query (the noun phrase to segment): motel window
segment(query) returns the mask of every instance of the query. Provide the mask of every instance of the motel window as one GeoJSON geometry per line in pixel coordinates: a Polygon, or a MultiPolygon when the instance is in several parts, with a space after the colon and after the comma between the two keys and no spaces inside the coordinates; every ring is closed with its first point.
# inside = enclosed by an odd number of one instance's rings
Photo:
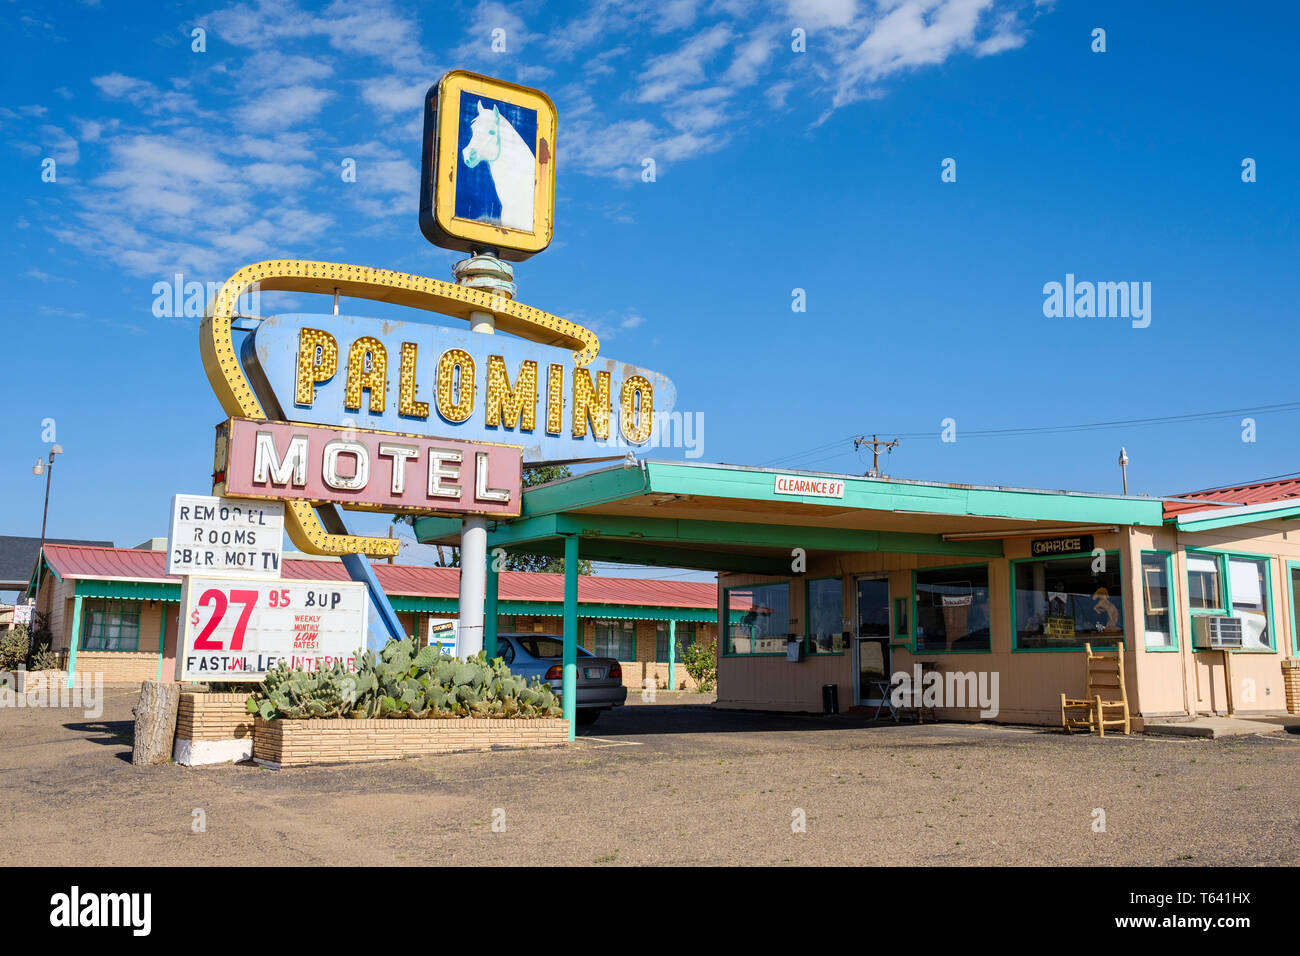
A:
{"type": "Polygon", "coordinates": [[[1142,552],[1141,561],[1142,594],[1145,638],[1145,645],[1148,650],[1165,650],[1178,648],[1174,631],[1173,600],[1171,587],[1170,556],[1162,552],[1142,552]]]}
{"type": "Polygon", "coordinates": [[[808,654],[840,654],[846,652],[847,644],[845,633],[843,598],[844,588],[842,580],[838,578],[811,580],[807,586],[808,654]]]}
{"type": "Polygon", "coordinates": [[[737,655],[754,654],[785,654],[787,638],[790,632],[789,583],[781,583],[728,588],[724,590],[724,620],[730,621],[724,653],[737,655]]]}
{"type": "Polygon", "coordinates": [[[1231,603],[1231,613],[1242,620],[1243,650],[1270,650],[1272,645],[1269,629],[1268,609],[1266,598],[1268,591],[1268,579],[1267,560],[1231,556],[1227,558],[1231,603]]]}
{"type": "Polygon", "coordinates": [[[1081,649],[1085,643],[1109,647],[1124,639],[1124,617],[1121,566],[1119,552],[1108,552],[1095,557],[1091,554],[1064,558],[1015,562],[1013,576],[1016,649],[1081,649]]]}
{"type": "Polygon", "coordinates": [[[1219,553],[1189,551],[1187,555],[1189,600],[1193,614],[1230,614],[1242,621],[1242,650],[1268,651],[1273,649],[1269,616],[1269,572],[1267,559],[1219,553]]]}
{"type": "Polygon", "coordinates": [[[989,651],[991,643],[988,567],[984,565],[920,570],[915,572],[916,632],[916,652],[953,651],[989,651]]]}
{"type": "Polygon", "coordinates": [[[595,620],[595,656],[608,657],[621,661],[636,661],[635,625],[634,621],[595,620]]]}
{"type": "Polygon", "coordinates": [[[1215,555],[1188,551],[1187,556],[1188,597],[1190,610],[1223,611],[1219,557],[1215,555]]]}
{"type": "Polygon", "coordinates": [[[85,616],[82,638],[82,649],[90,651],[138,651],[140,624],[139,604],[135,603],[97,601],[87,603],[83,611],[85,616]]]}
{"type": "MultiPolygon", "coordinates": [[[[675,661],[681,662],[685,648],[695,644],[695,622],[677,621],[675,629],[675,638],[677,646],[675,661]]],[[[667,663],[669,659],[669,624],[665,620],[656,623],[656,662],[667,663]]]]}

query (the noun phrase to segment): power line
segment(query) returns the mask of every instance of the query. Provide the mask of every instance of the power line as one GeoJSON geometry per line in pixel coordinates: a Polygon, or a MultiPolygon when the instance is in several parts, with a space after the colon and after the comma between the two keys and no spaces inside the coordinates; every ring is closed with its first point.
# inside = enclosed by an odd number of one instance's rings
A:
{"type": "MultiPolygon", "coordinates": [[[[985,437],[990,438],[1057,434],[1125,427],[1137,427],[1207,421],[1250,414],[1259,415],[1300,409],[1300,401],[1270,405],[1152,417],[1048,426],[1020,426],[1004,428],[960,430],[959,438],[985,437]]],[[[853,439],[858,436],[850,436],[776,459],[766,464],[785,463],[789,465],[853,439]]],[[[898,432],[894,433],[898,439],[933,439],[942,437],[942,431],[932,431],[909,433],[898,432]]],[[[817,458],[812,464],[842,457],[849,452],[817,458]]]]}
{"type": "Polygon", "coordinates": [[[839,445],[846,441],[851,441],[857,436],[851,433],[850,435],[807,449],[803,451],[785,455],[762,463],[760,467],[764,467],[779,464],[788,460],[800,458],[826,450],[839,445]]]}
{"type": "MultiPolygon", "coordinates": [[[[1142,426],[1212,420],[1218,418],[1233,417],[1240,414],[1261,414],[1300,409],[1300,401],[1272,405],[1136,419],[1118,420],[1055,426],[1025,426],[997,429],[964,430],[960,432],[961,437],[985,437],[1000,436],[1011,437],[1036,434],[1050,434],[1130,426],[1142,426]]],[[[918,433],[901,433],[898,437],[911,438],[932,438],[941,437],[941,432],[930,431],[918,433]]]]}

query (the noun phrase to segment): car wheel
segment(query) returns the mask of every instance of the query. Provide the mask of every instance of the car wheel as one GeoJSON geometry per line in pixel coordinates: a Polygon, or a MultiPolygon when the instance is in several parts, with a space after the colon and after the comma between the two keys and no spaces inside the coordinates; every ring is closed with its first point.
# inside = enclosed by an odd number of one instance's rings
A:
{"type": "Polygon", "coordinates": [[[581,708],[576,711],[576,723],[579,725],[591,725],[596,721],[600,714],[600,710],[595,708],[581,708]]]}

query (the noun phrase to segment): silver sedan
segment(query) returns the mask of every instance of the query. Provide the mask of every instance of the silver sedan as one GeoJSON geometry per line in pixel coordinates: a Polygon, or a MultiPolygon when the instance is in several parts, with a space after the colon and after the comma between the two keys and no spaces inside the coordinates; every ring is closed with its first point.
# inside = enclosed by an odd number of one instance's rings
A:
{"type": "MultiPolygon", "coordinates": [[[[563,673],[563,638],[556,635],[532,633],[506,633],[498,635],[496,656],[501,657],[512,673],[529,679],[536,677],[548,683],[557,695],[562,695],[563,673]]],[[[622,682],[621,664],[613,658],[597,657],[579,645],[577,649],[576,702],[576,723],[592,724],[601,712],[623,704],[626,699],[627,691],[622,682]]]]}

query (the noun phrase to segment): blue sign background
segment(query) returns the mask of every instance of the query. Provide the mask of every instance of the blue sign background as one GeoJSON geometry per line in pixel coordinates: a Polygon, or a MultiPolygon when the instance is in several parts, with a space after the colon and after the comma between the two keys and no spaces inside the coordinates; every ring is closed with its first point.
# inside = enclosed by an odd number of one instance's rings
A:
{"type": "Polygon", "coordinates": [[[612,406],[609,441],[596,440],[590,428],[583,439],[571,436],[572,387],[574,366],[573,352],[503,334],[489,335],[423,322],[399,322],[361,317],[303,314],[291,314],[263,319],[241,349],[241,359],[256,387],[263,379],[288,420],[327,425],[349,424],[356,428],[523,445],[525,460],[559,460],[606,455],[645,448],[655,443],[654,436],[640,447],[621,442],[619,396],[624,379],[641,374],[653,384],[655,415],[671,412],[676,403],[676,391],[671,381],[661,374],[601,356],[586,366],[595,381],[598,370],[610,372],[612,406]],[[504,357],[512,387],[524,360],[538,362],[538,395],[536,426],[532,431],[486,426],[484,412],[489,354],[504,357]],[[349,345],[359,337],[368,335],[379,339],[386,348],[388,362],[385,410],[377,415],[370,412],[368,393],[364,393],[360,411],[345,410],[344,396],[349,345]],[[462,348],[475,359],[476,391],[473,411],[467,421],[455,424],[441,417],[436,406],[436,362],[448,348],[462,348]],[[315,400],[309,408],[295,404],[299,331],[305,327],[329,331],[339,342],[338,370],[332,378],[316,386],[315,400]],[[428,419],[398,414],[401,344],[408,341],[419,345],[416,399],[430,404],[428,419]],[[564,367],[564,411],[561,435],[546,434],[547,366],[553,363],[564,367]]]}
{"type": "Polygon", "coordinates": [[[466,94],[462,92],[460,96],[458,131],[456,187],[454,214],[459,218],[480,221],[499,222],[502,209],[487,162],[481,162],[472,168],[466,165],[463,154],[472,137],[471,125],[477,116],[479,102],[489,112],[495,105],[501,114],[515,129],[536,157],[537,143],[537,111],[476,94],[466,94]]]}

